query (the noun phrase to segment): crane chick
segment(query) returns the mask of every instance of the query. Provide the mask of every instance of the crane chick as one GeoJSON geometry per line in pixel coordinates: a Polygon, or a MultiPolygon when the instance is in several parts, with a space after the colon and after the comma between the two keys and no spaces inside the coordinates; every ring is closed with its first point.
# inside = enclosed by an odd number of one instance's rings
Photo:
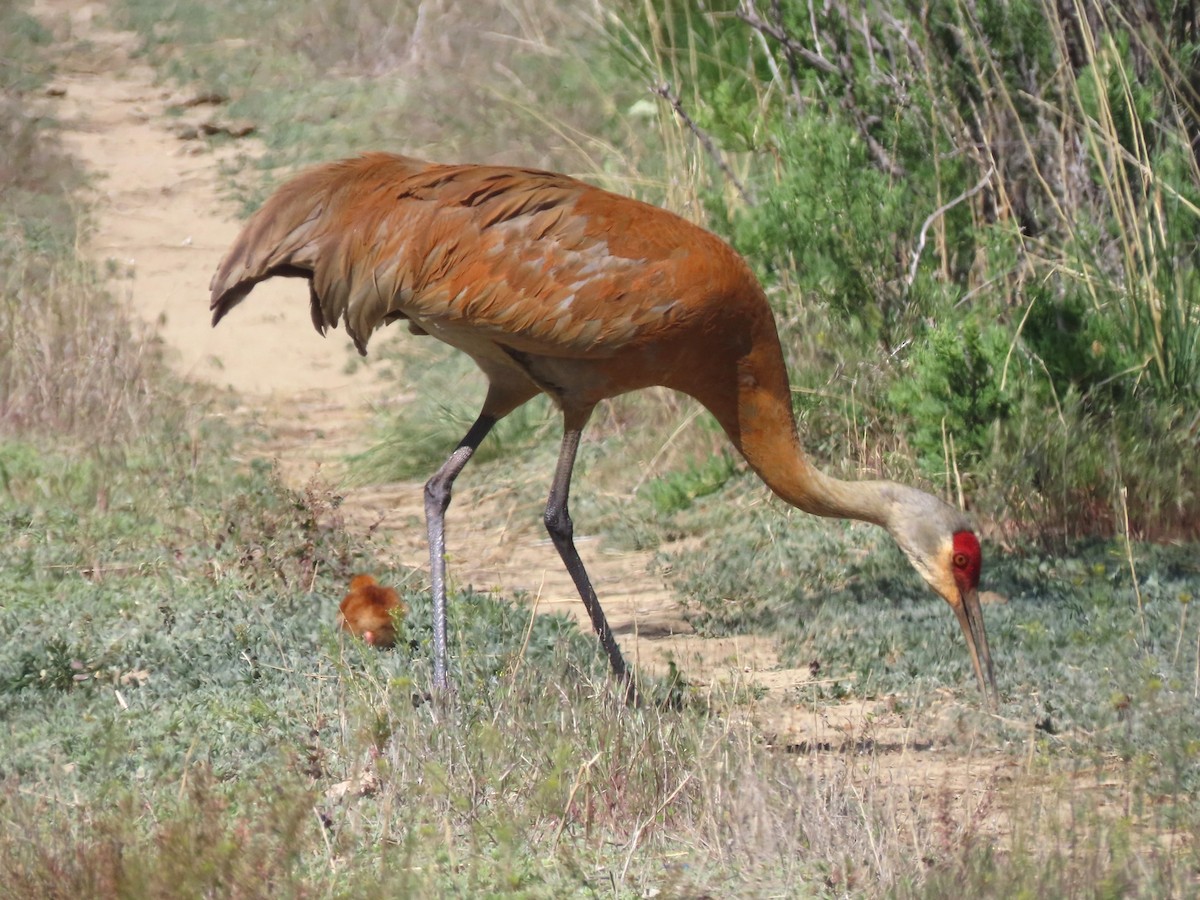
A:
{"type": "Polygon", "coordinates": [[[381,586],[372,575],[360,574],[352,578],[349,591],[341,602],[338,623],[339,628],[361,638],[368,644],[381,648],[391,648],[396,642],[396,622],[407,614],[407,608],[393,588],[381,586]]]}

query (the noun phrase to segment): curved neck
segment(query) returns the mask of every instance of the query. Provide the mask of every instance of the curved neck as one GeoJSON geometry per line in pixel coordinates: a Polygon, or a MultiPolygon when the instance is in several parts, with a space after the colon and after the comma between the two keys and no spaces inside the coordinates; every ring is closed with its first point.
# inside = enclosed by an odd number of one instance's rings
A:
{"type": "Polygon", "coordinates": [[[769,340],[761,336],[753,343],[751,351],[737,361],[736,372],[726,372],[719,387],[714,381],[709,396],[697,397],[714,414],[737,449],[771,490],[786,502],[806,512],[820,516],[848,518],[889,527],[900,486],[889,481],[844,481],[825,474],[810,463],[801,447],[792,410],[790,388],[777,336],[772,333],[769,340]],[[736,382],[736,391],[729,387],[736,382]]]}
{"type": "Polygon", "coordinates": [[[894,484],[886,481],[846,481],[825,474],[811,463],[800,446],[789,396],[781,410],[776,398],[769,392],[742,390],[742,408],[750,411],[748,427],[743,427],[735,444],[749,464],[769,488],[783,500],[805,512],[826,517],[848,518],[888,527],[893,502],[894,484]]]}

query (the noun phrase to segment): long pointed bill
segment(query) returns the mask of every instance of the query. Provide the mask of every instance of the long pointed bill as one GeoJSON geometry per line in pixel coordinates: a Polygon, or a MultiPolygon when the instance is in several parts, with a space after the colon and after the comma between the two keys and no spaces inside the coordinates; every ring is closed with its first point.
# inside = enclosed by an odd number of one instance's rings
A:
{"type": "Polygon", "coordinates": [[[958,603],[952,603],[957,618],[964,634],[981,691],[988,699],[989,704],[993,709],[997,706],[998,696],[982,612],[977,590],[971,590],[960,595],[958,603]]]}

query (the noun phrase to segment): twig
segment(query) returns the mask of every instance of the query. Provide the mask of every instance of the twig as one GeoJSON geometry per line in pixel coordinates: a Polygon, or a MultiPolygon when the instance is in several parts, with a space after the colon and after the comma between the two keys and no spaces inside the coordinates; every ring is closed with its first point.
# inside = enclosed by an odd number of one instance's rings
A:
{"type": "Polygon", "coordinates": [[[837,66],[820,54],[802,45],[783,29],[764,20],[754,10],[749,2],[742,4],[735,15],[756,30],[780,43],[788,53],[793,54],[801,59],[810,66],[828,74],[838,74],[839,70],[837,66]]]}
{"type": "Polygon", "coordinates": [[[1123,484],[1120,489],[1120,496],[1126,554],[1137,604],[1138,613],[1143,641],[1148,640],[1148,632],[1145,618],[1143,600],[1137,576],[1130,534],[1130,529],[1127,506],[1127,487],[1123,484]]]}
{"type": "Polygon", "coordinates": [[[315,806],[312,811],[318,823],[319,830],[324,840],[327,852],[327,858],[331,871],[335,869],[334,855],[331,842],[328,835],[328,830],[320,812],[315,806]]]}
{"type": "Polygon", "coordinates": [[[579,767],[575,780],[569,793],[559,825],[552,840],[550,852],[554,852],[557,846],[568,821],[569,812],[586,773],[601,757],[602,753],[598,752],[590,759],[586,761],[579,767]]]}
{"type": "Polygon", "coordinates": [[[954,443],[953,434],[949,434],[950,454],[959,510],[965,510],[966,508],[961,476],[957,462],[957,456],[954,443]]]}
{"type": "MultiPolygon", "coordinates": [[[[904,167],[891,158],[889,153],[871,132],[871,126],[878,122],[878,117],[864,114],[858,104],[854,94],[854,75],[848,55],[842,54],[838,64],[802,45],[779,24],[772,24],[763,19],[754,9],[751,2],[746,0],[736,13],[737,17],[762,34],[778,41],[788,55],[790,64],[793,57],[798,57],[813,68],[830,75],[840,75],[844,83],[844,91],[841,104],[855,124],[877,166],[893,178],[903,178],[906,174],[904,167]]],[[[854,24],[847,10],[840,7],[839,12],[848,25],[854,24]]],[[[871,36],[866,32],[867,45],[873,49],[871,36]]]]}
{"type": "Polygon", "coordinates": [[[872,125],[878,123],[880,117],[866,115],[860,110],[848,79],[848,85],[842,104],[854,121],[879,169],[895,179],[904,178],[907,174],[905,167],[896,162],[871,132],[872,125]]]}
{"type": "Polygon", "coordinates": [[[634,496],[654,470],[660,458],[671,446],[679,435],[700,415],[702,409],[698,406],[692,410],[688,414],[662,445],[645,467],[643,472],[630,490],[630,496],[634,496]]]}
{"type": "Polygon", "coordinates": [[[1177,667],[1181,651],[1181,647],[1186,627],[1187,612],[1188,608],[1187,601],[1181,604],[1181,612],[1179,628],[1176,644],[1172,660],[1172,668],[1177,667]]]}
{"type": "Polygon", "coordinates": [[[917,245],[914,250],[906,286],[911,287],[914,281],[922,252],[926,242],[928,228],[939,218],[955,206],[969,199],[981,191],[991,179],[995,172],[995,166],[989,166],[988,170],[980,181],[974,186],[935,210],[925,220],[920,230],[917,245]]]}
{"type": "Polygon", "coordinates": [[[743,201],[752,206],[752,201],[744,187],[725,161],[710,136],[697,126],[684,109],[680,100],[673,92],[668,83],[664,83],[652,89],[653,92],[667,101],[679,117],[683,121],[705,148],[725,176],[735,188],[743,201]]]}
{"type": "Polygon", "coordinates": [[[1009,347],[1006,355],[1001,378],[1000,390],[1002,393],[1005,389],[1010,360],[1014,351],[1017,346],[1026,323],[1036,301],[1038,295],[1034,293],[1019,323],[1009,347]]]}
{"type": "Polygon", "coordinates": [[[695,771],[688,773],[655,810],[638,825],[630,842],[629,850],[622,868],[620,877],[622,884],[626,876],[634,854],[640,844],[643,833],[674,800],[683,790],[693,778],[695,771]]]}
{"type": "MultiPolygon", "coordinates": [[[[804,106],[804,98],[799,82],[799,65],[795,53],[787,49],[785,53],[788,67],[788,80],[794,105],[799,112],[804,106]]],[[[761,31],[757,31],[757,38],[762,45],[767,59],[782,83],[782,78],[774,59],[774,55],[770,53],[766,35],[761,31]]],[[[780,0],[772,0],[771,9],[772,15],[776,23],[783,23],[783,13],[780,0]]]]}
{"type": "Polygon", "coordinates": [[[513,662],[510,680],[510,687],[515,684],[515,680],[519,669],[525,657],[532,630],[545,586],[545,572],[543,572],[542,580],[530,609],[529,617],[520,648],[513,662]]]}
{"type": "Polygon", "coordinates": [[[953,435],[947,431],[945,416],[941,423],[946,470],[945,474],[947,493],[953,486],[957,499],[958,507],[961,511],[966,509],[961,477],[957,461],[957,457],[953,435]],[[953,484],[950,480],[953,475],[953,484]]]}
{"type": "Polygon", "coordinates": [[[944,415],[941,420],[941,430],[943,446],[944,466],[943,474],[945,481],[945,489],[948,494],[951,488],[950,469],[950,452],[946,426],[946,418],[944,415]]]}

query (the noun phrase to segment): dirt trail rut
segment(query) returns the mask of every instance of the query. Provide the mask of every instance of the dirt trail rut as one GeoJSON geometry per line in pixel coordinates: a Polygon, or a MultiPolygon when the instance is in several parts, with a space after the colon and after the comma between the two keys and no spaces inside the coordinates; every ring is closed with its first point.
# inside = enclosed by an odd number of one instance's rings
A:
{"type": "MultiPolygon", "coordinates": [[[[215,148],[202,141],[179,138],[180,107],[186,120],[220,117],[220,108],[192,103],[199,98],[155,81],[153,70],[133,57],[136,37],[104,27],[105,5],[43,0],[34,10],[62,43],[58,74],[45,102],[64,127],[67,145],[95,177],[96,226],[88,248],[113,274],[113,292],[128,299],[134,314],[157,329],[176,368],[187,377],[236,390],[246,422],[258,422],[270,437],[254,451],[277,462],[286,482],[299,489],[316,476],[346,497],[341,508],[351,529],[371,530],[381,551],[380,578],[401,564],[428,573],[420,482],[351,487],[344,482],[345,455],[365,449],[373,404],[399,402],[395,390],[375,380],[370,367],[347,368],[353,347],[341,330],[322,340],[309,323],[306,286],[290,280],[265,284],[219,329],[210,328],[207,301],[208,279],[239,228],[231,203],[222,201],[218,167],[238,154],[255,154],[253,137],[215,148]]],[[[677,601],[648,570],[649,554],[611,552],[602,541],[580,535],[580,549],[625,654],[635,665],[660,673],[673,658],[695,683],[731,682],[758,687],[761,699],[748,713],[783,745],[820,750],[869,745],[872,768],[886,767],[899,781],[944,794],[948,785],[965,815],[985,796],[972,760],[930,768],[926,742],[884,702],[859,702],[835,707],[804,704],[792,689],[810,679],[808,671],[780,667],[771,639],[755,636],[707,640],[690,633],[677,601]]],[[[568,612],[587,625],[582,606],[542,528],[540,508],[512,509],[506,498],[469,477],[469,470],[457,489],[448,538],[452,584],[534,597],[539,609],[568,612]]],[[[331,624],[340,595],[327,598],[331,624]]]]}

